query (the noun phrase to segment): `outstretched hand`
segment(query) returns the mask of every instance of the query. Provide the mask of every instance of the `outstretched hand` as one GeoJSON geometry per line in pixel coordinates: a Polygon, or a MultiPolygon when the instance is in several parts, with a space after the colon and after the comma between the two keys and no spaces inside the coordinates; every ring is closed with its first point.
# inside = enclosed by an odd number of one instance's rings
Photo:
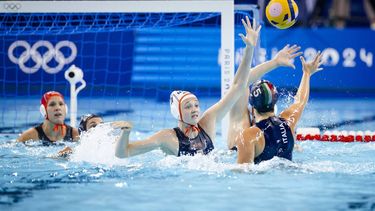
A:
{"type": "Polygon", "coordinates": [[[313,60],[307,63],[302,55],[300,58],[300,59],[302,63],[304,73],[305,72],[311,75],[312,75],[317,72],[322,70],[324,69],[319,67],[323,64],[322,57],[322,53],[319,51],[315,56],[313,60]]]}
{"type": "Polygon", "coordinates": [[[64,149],[58,152],[58,156],[61,157],[66,157],[74,152],[73,151],[70,147],[65,147],[64,149]]]}
{"type": "Polygon", "coordinates": [[[112,123],[111,126],[116,129],[120,129],[127,132],[130,132],[133,126],[132,125],[130,122],[122,121],[116,121],[112,123]]]}
{"type": "Polygon", "coordinates": [[[255,47],[257,45],[257,41],[259,36],[260,28],[261,30],[261,26],[260,24],[257,28],[255,19],[253,20],[253,24],[252,26],[248,16],[246,16],[246,23],[244,19],[241,19],[243,25],[246,31],[246,37],[244,34],[240,33],[239,35],[242,39],[245,44],[248,45],[255,47]]]}
{"type": "Polygon", "coordinates": [[[292,61],[295,57],[302,55],[302,52],[298,52],[301,48],[300,46],[294,45],[290,47],[290,45],[288,44],[281,50],[277,53],[274,59],[276,61],[277,65],[282,66],[291,67],[295,70],[295,66],[292,61]]]}

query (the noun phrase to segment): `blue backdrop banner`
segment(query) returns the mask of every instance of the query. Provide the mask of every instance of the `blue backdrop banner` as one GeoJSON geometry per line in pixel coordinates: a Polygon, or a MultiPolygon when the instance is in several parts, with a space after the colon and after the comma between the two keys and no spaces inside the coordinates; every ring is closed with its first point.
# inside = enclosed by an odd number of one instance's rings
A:
{"type": "MultiPolygon", "coordinates": [[[[39,95],[45,91],[52,89],[69,91],[69,86],[64,77],[64,71],[72,64],[82,68],[87,82],[87,88],[80,94],[89,96],[102,95],[120,95],[124,93],[132,93],[136,95],[138,89],[168,90],[172,88],[188,89],[193,91],[200,90],[210,90],[210,94],[220,89],[220,61],[217,61],[220,44],[220,29],[216,27],[208,27],[197,29],[178,27],[171,30],[150,29],[147,33],[143,31],[105,32],[76,34],[17,36],[3,36],[2,47],[0,51],[1,59],[0,74],[1,96],[39,95]],[[58,44],[65,40],[74,43],[77,51],[74,60],[69,61],[68,57],[73,54],[71,49],[58,44]],[[46,73],[45,65],[62,69],[53,73],[46,73]],[[60,67],[61,61],[57,58],[60,54],[64,56],[65,63],[60,67]],[[185,36],[177,40],[176,34],[181,34],[185,36]],[[21,69],[29,66],[29,72],[21,69]],[[45,42],[39,43],[40,40],[49,41],[49,45],[45,42]],[[18,47],[10,48],[15,42],[18,47]],[[36,66],[41,69],[31,69],[36,66]]],[[[259,63],[270,59],[287,44],[296,44],[301,46],[303,54],[308,61],[320,50],[324,55],[324,70],[313,76],[311,82],[312,90],[328,93],[358,94],[369,93],[375,94],[375,74],[373,54],[375,53],[375,44],[373,40],[375,32],[369,29],[361,28],[339,30],[333,29],[305,29],[301,28],[282,30],[271,28],[266,28],[261,30],[261,47],[257,49],[255,61],[259,63]]],[[[289,68],[280,68],[264,76],[278,87],[293,88],[298,87],[302,74],[301,63],[298,57],[295,61],[296,70],[289,68]]],[[[237,35],[236,40],[235,64],[239,64],[244,43],[237,35]]],[[[243,32],[243,26],[236,27],[236,33],[243,32]]]]}
{"type": "MultiPolygon", "coordinates": [[[[323,51],[323,59],[325,62],[323,66],[324,70],[318,73],[312,77],[311,84],[312,89],[328,91],[337,91],[347,93],[375,92],[375,72],[373,56],[375,52],[375,43],[372,41],[375,36],[375,32],[369,29],[353,28],[344,30],[330,29],[290,29],[286,30],[268,29],[262,31],[261,49],[259,55],[259,60],[262,61],[269,59],[279,50],[283,48],[286,44],[296,44],[301,46],[303,54],[307,59],[311,59],[318,51],[323,51]]],[[[268,74],[266,78],[271,80],[279,86],[286,87],[294,87],[298,86],[302,74],[300,58],[295,59],[296,70],[284,68],[281,70],[276,70],[268,74]]]]}

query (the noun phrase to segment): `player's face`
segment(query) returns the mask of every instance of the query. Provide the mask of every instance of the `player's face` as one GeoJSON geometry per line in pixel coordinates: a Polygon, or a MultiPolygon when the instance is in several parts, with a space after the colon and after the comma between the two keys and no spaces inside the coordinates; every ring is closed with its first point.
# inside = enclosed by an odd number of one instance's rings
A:
{"type": "Polygon", "coordinates": [[[183,116],[182,118],[184,121],[185,122],[192,125],[196,125],[197,124],[199,120],[200,110],[199,102],[197,98],[193,97],[192,98],[188,98],[182,101],[181,104],[181,112],[183,116]]]}
{"type": "Polygon", "coordinates": [[[47,105],[47,111],[48,119],[55,124],[63,124],[66,116],[66,108],[64,100],[60,97],[58,96],[54,96],[50,98],[47,105]]]}

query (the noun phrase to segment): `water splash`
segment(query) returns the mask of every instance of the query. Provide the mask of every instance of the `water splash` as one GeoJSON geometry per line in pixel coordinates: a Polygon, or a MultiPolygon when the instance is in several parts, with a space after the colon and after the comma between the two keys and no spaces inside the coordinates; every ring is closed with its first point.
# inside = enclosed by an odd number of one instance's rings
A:
{"type": "MultiPolygon", "coordinates": [[[[278,158],[263,162],[258,165],[249,164],[241,165],[236,164],[236,152],[220,149],[223,147],[218,147],[213,152],[208,155],[184,156],[180,157],[172,156],[166,156],[159,150],[157,150],[133,157],[125,159],[119,159],[115,157],[115,143],[121,131],[115,130],[108,124],[103,124],[81,135],[81,141],[74,147],[74,152],[69,159],[70,163],[65,160],[46,160],[47,163],[54,163],[58,169],[79,169],[83,166],[82,162],[88,162],[88,168],[95,166],[102,166],[112,168],[118,173],[128,174],[134,172],[144,172],[148,169],[157,170],[163,172],[181,172],[197,171],[206,174],[211,174],[224,175],[240,173],[257,174],[272,174],[276,171],[290,172],[299,174],[332,173],[355,175],[375,174],[375,163],[372,155],[375,149],[375,143],[345,143],[305,142],[299,143],[304,149],[302,153],[295,152],[295,157],[293,162],[278,158]]],[[[58,151],[62,149],[62,146],[42,147],[39,142],[32,142],[26,146],[22,143],[18,143],[13,140],[1,144],[0,149],[7,154],[7,158],[24,159],[32,157],[38,159],[36,163],[44,162],[40,158],[56,155],[58,151]]],[[[151,134],[134,131],[131,135],[132,140],[143,139],[151,134]]],[[[95,172],[92,176],[97,176],[102,177],[101,172],[95,172]]],[[[4,164],[3,167],[12,167],[4,164]]],[[[18,166],[13,163],[13,168],[18,166]]]]}
{"type": "Polygon", "coordinates": [[[87,132],[81,133],[80,141],[79,145],[73,149],[73,153],[70,158],[71,161],[78,162],[87,162],[95,164],[104,164],[109,166],[116,165],[127,165],[128,163],[127,159],[119,159],[115,157],[115,145],[116,141],[119,137],[120,131],[112,128],[109,123],[101,124],[96,127],[91,129],[87,132]]]}
{"type": "Polygon", "coordinates": [[[166,169],[181,168],[185,170],[204,171],[208,173],[217,173],[219,174],[232,169],[237,168],[237,165],[233,162],[223,162],[222,159],[226,156],[219,151],[214,150],[208,155],[198,154],[194,156],[184,156],[178,157],[172,156],[168,156],[160,160],[156,165],[160,168],[166,169]]]}

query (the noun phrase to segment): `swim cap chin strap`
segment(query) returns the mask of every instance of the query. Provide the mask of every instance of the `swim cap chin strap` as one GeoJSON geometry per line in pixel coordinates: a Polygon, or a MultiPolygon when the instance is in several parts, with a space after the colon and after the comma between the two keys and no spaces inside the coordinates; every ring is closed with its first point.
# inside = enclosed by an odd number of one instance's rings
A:
{"type": "Polygon", "coordinates": [[[193,132],[195,131],[200,132],[200,131],[199,127],[195,126],[196,125],[191,125],[187,123],[186,124],[190,125],[185,129],[184,133],[185,135],[189,134],[190,131],[193,132]]]}
{"type": "Polygon", "coordinates": [[[54,124],[53,130],[54,132],[58,132],[59,129],[61,129],[61,135],[63,135],[63,131],[65,131],[62,129],[66,128],[66,126],[63,122],[63,124],[54,124]]]}

